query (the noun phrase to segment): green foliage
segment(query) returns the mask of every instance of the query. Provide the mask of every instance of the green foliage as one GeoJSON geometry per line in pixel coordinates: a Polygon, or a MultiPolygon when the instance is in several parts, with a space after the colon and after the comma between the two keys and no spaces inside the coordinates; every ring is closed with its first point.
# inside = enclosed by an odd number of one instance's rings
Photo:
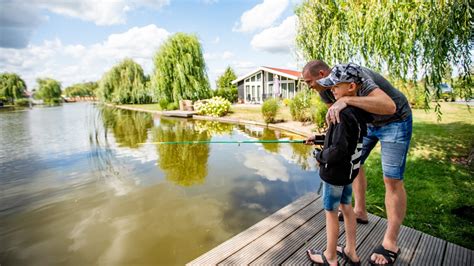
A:
{"type": "Polygon", "coordinates": [[[232,84],[232,81],[236,79],[237,77],[235,73],[231,67],[227,67],[224,73],[218,78],[216,82],[217,90],[215,93],[215,96],[219,96],[224,98],[228,100],[232,103],[236,102],[238,98],[238,92],[237,88],[235,84],[232,84]]]}
{"type": "Polygon", "coordinates": [[[21,78],[20,76],[14,73],[1,73],[0,76],[0,97],[6,99],[4,100],[11,103],[16,99],[22,98],[27,89],[26,84],[21,78]]]}
{"type": "Polygon", "coordinates": [[[262,114],[266,123],[272,123],[274,122],[279,109],[279,105],[278,100],[273,98],[268,98],[270,99],[265,100],[263,104],[262,105],[262,109],[261,107],[262,114]]]}
{"type": "Polygon", "coordinates": [[[317,127],[319,131],[324,131],[325,127],[326,129],[326,124],[325,119],[328,109],[327,105],[322,100],[318,95],[314,94],[312,94],[311,99],[311,113],[312,121],[317,127]]]}
{"type": "Polygon", "coordinates": [[[431,96],[426,94],[424,88],[421,84],[416,83],[412,81],[404,81],[400,79],[395,80],[390,82],[403,93],[407,98],[410,105],[413,109],[417,109],[426,108],[431,96]]]}
{"type": "Polygon", "coordinates": [[[75,97],[77,96],[82,97],[91,96],[95,96],[97,88],[98,88],[98,83],[96,82],[88,82],[84,83],[80,83],[74,84],[68,87],[64,90],[64,94],[68,97],[75,97]]]}
{"type": "MultiPolygon", "coordinates": [[[[389,73],[403,79],[410,76],[412,80],[417,80],[420,73],[426,81],[425,94],[429,97],[428,87],[438,88],[451,65],[458,67],[463,79],[467,80],[471,79],[470,67],[472,63],[472,29],[473,21],[471,1],[465,0],[416,1],[386,1],[370,0],[366,1],[346,0],[323,1],[305,0],[297,7],[295,12],[299,19],[297,39],[297,44],[307,59],[321,59],[330,64],[353,61],[358,62],[378,70],[386,67],[389,73]]],[[[439,95],[439,91],[435,95],[436,100],[439,95]]],[[[469,88],[462,88],[463,92],[469,88]]]]}
{"type": "Polygon", "coordinates": [[[145,86],[147,80],[140,65],[136,63],[131,59],[124,59],[122,62],[115,66],[103,76],[99,84],[99,88],[97,90],[97,95],[101,101],[119,104],[136,104],[151,103],[153,99],[151,90],[145,86]]]}
{"type": "Polygon", "coordinates": [[[289,106],[291,102],[291,100],[287,98],[286,98],[282,100],[283,105],[285,106],[289,106]]]}
{"type": "Polygon", "coordinates": [[[200,133],[205,132],[212,136],[221,135],[231,135],[234,128],[233,124],[219,122],[219,121],[198,120],[194,120],[194,128],[196,131],[200,133]]]}
{"type": "Polygon", "coordinates": [[[164,98],[169,102],[173,102],[178,104],[181,99],[191,100],[195,100],[208,98],[211,94],[209,83],[207,76],[205,62],[202,52],[201,44],[196,36],[183,33],[177,33],[172,36],[166,41],[161,46],[155,55],[154,62],[155,67],[151,82],[154,91],[160,99],[164,98]]]}
{"type": "Polygon", "coordinates": [[[194,105],[194,109],[199,113],[197,114],[206,115],[207,115],[215,117],[219,117],[223,116],[229,112],[231,104],[229,101],[221,97],[217,96],[210,99],[201,101],[197,101],[194,105]]]}
{"type": "Polygon", "coordinates": [[[57,103],[61,102],[61,96],[62,92],[61,87],[61,83],[53,79],[49,78],[39,78],[35,81],[37,81],[38,87],[38,91],[36,95],[39,99],[41,99],[46,103],[57,103]]]}
{"type": "Polygon", "coordinates": [[[163,110],[166,110],[168,106],[169,103],[167,99],[165,98],[161,98],[159,101],[160,108],[163,110]]]}
{"type": "Polygon", "coordinates": [[[170,103],[169,102],[166,108],[166,110],[177,110],[179,107],[177,103],[173,102],[170,103]]]}
{"type": "Polygon", "coordinates": [[[27,107],[31,104],[30,103],[29,99],[25,98],[19,98],[21,99],[16,99],[14,103],[17,106],[27,107]]]}
{"type": "Polygon", "coordinates": [[[310,91],[306,89],[299,91],[291,101],[289,105],[290,109],[290,113],[292,117],[293,120],[304,122],[309,121],[311,121],[311,95],[312,95],[311,91],[310,91]]]}

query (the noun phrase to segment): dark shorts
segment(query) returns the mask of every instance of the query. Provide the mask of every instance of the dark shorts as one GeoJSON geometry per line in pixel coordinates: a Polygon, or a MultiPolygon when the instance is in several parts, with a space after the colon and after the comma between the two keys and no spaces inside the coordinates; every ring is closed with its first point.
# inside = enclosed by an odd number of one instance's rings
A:
{"type": "Polygon", "coordinates": [[[407,155],[412,134],[412,117],[411,115],[404,120],[393,122],[380,127],[368,126],[367,135],[364,139],[361,160],[361,164],[364,164],[371,151],[380,139],[381,147],[382,167],[384,176],[393,179],[403,180],[407,155]]]}

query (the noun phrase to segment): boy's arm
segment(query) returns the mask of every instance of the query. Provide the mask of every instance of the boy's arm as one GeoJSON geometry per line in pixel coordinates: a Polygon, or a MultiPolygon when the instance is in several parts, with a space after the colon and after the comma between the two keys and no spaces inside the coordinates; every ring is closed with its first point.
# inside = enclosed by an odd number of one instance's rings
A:
{"type": "Polygon", "coordinates": [[[353,117],[345,113],[341,113],[341,122],[337,124],[333,124],[332,144],[328,147],[319,152],[316,157],[317,161],[321,164],[334,163],[339,161],[345,157],[349,156],[349,142],[353,139],[357,138],[359,136],[354,136],[354,133],[358,132],[358,130],[354,130],[354,125],[356,129],[358,125],[353,123],[356,122],[353,117]]]}

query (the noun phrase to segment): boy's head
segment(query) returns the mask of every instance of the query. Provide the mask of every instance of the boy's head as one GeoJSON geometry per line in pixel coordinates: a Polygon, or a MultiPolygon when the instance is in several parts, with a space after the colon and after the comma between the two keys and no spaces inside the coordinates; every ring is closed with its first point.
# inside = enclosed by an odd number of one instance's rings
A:
{"type": "Polygon", "coordinates": [[[360,85],[363,81],[361,75],[361,67],[355,64],[350,63],[348,64],[340,64],[335,66],[331,71],[330,75],[317,81],[318,84],[329,89],[330,87],[336,99],[338,99],[344,96],[355,96],[360,85]]]}

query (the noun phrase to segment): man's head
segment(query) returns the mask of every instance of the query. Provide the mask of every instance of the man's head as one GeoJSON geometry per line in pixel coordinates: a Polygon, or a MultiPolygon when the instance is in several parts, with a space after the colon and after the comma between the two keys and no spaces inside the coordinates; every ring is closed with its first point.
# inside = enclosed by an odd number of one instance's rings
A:
{"type": "Polygon", "coordinates": [[[319,92],[324,90],[327,89],[319,85],[316,81],[327,76],[328,76],[331,71],[330,67],[323,61],[319,60],[315,60],[308,62],[303,69],[303,78],[305,82],[310,88],[315,90],[319,92]]]}
{"type": "Polygon", "coordinates": [[[326,77],[317,81],[319,85],[325,88],[330,88],[334,95],[336,99],[338,99],[344,96],[355,96],[360,85],[363,82],[361,74],[361,67],[355,64],[350,63],[348,64],[341,64],[337,65],[332,69],[330,74],[326,77]]]}

